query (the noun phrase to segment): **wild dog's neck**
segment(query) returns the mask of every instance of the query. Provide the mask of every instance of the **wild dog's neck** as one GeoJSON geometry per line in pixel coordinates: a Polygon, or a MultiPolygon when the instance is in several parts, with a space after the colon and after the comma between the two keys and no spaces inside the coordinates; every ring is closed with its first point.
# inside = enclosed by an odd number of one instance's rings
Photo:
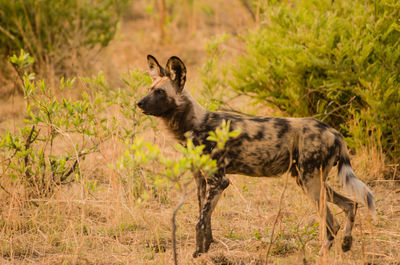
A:
{"type": "Polygon", "coordinates": [[[177,107],[162,118],[168,128],[174,135],[178,140],[183,141],[185,140],[185,133],[195,130],[200,124],[204,117],[207,112],[199,103],[192,98],[190,94],[185,91],[184,90],[177,101],[177,107]]]}

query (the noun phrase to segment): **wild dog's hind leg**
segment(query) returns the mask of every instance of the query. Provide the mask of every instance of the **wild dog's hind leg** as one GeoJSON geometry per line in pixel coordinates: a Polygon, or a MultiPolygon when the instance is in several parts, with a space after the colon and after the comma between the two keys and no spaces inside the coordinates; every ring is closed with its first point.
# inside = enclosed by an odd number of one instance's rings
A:
{"type": "MultiPolygon", "coordinates": [[[[317,210],[320,211],[320,209],[326,201],[321,201],[321,182],[319,170],[315,170],[314,174],[303,174],[303,180],[300,182],[304,190],[317,205],[317,210]]],[[[336,235],[340,228],[339,222],[335,219],[327,205],[325,205],[326,211],[323,215],[326,214],[326,234],[327,236],[323,246],[320,253],[322,252],[324,248],[328,250],[332,247],[334,239],[336,235]]]]}
{"type": "Polygon", "coordinates": [[[207,252],[212,241],[211,224],[211,216],[214,209],[222,193],[229,185],[229,179],[226,179],[224,169],[220,169],[213,176],[207,179],[207,184],[208,188],[206,200],[201,211],[199,220],[196,226],[196,250],[192,257],[197,257],[201,253],[207,252]]]}
{"type": "Polygon", "coordinates": [[[357,210],[357,203],[354,201],[340,194],[333,190],[330,186],[326,185],[327,193],[327,200],[337,205],[342,209],[343,209],[347,217],[347,220],[345,226],[345,236],[342,245],[342,250],[345,252],[351,249],[352,241],[352,235],[351,235],[354,224],[356,212],[357,210]]]}

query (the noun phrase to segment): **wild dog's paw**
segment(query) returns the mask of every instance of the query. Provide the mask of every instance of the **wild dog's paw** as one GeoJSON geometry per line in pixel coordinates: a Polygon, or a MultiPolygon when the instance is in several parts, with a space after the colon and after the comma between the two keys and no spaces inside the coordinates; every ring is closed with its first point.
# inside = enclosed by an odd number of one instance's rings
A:
{"type": "Polygon", "coordinates": [[[193,258],[196,258],[198,257],[203,253],[196,250],[193,254],[193,256],[192,254],[193,258]]]}
{"type": "Polygon", "coordinates": [[[343,252],[346,252],[350,250],[351,248],[353,239],[352,236],[345,236],[342,244],[342,248],[343,252]]]}

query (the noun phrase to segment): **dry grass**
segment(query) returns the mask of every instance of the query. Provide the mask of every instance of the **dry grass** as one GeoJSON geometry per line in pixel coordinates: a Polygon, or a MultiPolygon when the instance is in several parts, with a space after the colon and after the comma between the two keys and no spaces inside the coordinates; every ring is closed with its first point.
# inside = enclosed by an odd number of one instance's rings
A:
{"type": "MultiPolygon", "coordinates": [[[[197,219],[197,197],[194,191],[188,195],[186,201],[177,216],[177,245],[180,264],[264,264],[267,249],[271,248],[268,259],[270,264],[400,264],[400,186],[397,180],[382,178],[387,169],[382,153],[373,149],[359,151],[353,158],[354,167],[359,178],[368,181],[377,200],[378,220],[375,224],[369,220],[365,206],[358,211],[353,234],[355,239],[352,250],[347,253],[341,252],[342,229],[339,233],[332,250],[323,258],[318,256],[320,242],[318,225],[319,221],[315,208],[290,177],[284,194],[285,178],[252,178],[241,176],[231,176],[232,185],[225,191],[213,215],[213,228],[215,241],[208,253],[196,259],[191,258],[195,247],[194,230],[197,219]],[[276,225],[271,246],[271,231],[276,220],[276,225]]],[[[130,185],[121,182],[118,174],[109,167],[121,154],[120,146],[111,141],[107,146],[102,146],[100,153],[92,155],[82,163],[82,180],[61,187],[49,198],[35,201],[38,206],[22,199],[23,189],[21,184],[0,180],[10,194],[0,190],[0,264],[172,264],[173,258],[170,223],[172,212],[181,197],[179,193],[172,185],[166,193],[167,200],[151,199],[139,204],[129,194],[130,185]],[[99,179],[98,190],[89,192],[85,188],[85,180],[99,179]]],[[[119,70],[123,72],[136,67],[145,68],[145,55],[151,53],[160,58],[163,63],[170,55],[178,55],[188,63],[188,87],[200,87],[197,72],[205,57],[204,40],[218,33],[228,32],[232,34],[240,33],[253,24],[251,17],[238,1],[229,2],[228,10],[226,3],[217,1],[203,1],[215,9],[215,14],[199,19],[201,13],[196,13],[197,21],[192,19],[185,22],[185,14],[178,16],[168,28],[168,38],[160,43],[157,22],[143,11],[147,1],[135,2],[131,14],[122,25],[117,38],[99,58],[95,68],[104,70],[112,84],[120,84],[119,70]]],[[[22,106],[22,97],[2,99],[0,130],[13,128],[23,120],[18,111],[22,106]]],[[[161,126],[154,131],[146,131],[146,139],[158,144],[167,153],[173,156],[173,140],[161,126]]],[[[251,113],[268,114],[270,110],[263,110],[240,99],[232,103],[238,109],[251,113]]],[[[225,59],[242,52],[241,43],[233,38],[226,46],[225,59]]],[[[345,215],[339,208],[329,205],[343,227],[345,215]]],[[[330,181],[333,186],[338,187],[336,169],[331,174],[330,181]]]]}

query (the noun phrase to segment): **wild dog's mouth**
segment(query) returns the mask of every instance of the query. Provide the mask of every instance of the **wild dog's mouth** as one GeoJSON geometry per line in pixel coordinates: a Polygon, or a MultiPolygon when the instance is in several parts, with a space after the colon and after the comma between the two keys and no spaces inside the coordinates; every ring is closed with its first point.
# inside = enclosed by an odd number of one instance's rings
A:
{"type": "Polygon", "coordinates": [[[142,113],[147,115],[151,115],[150,114],[148,111],[141,109],[142,113]]]}
{"type": "Polygon", "coordinates": [[[145,110],[141,109],[142,113],[146,115],[156,116],[160,116],[160,114],[154,112],[148,111],[150,110],[145,110]]]}
{"type": "Polygon", "coordinates": [[[148,111],[141,109],[143,110],[141,110],[143,114],[148,115],[154,115],[149,111],[148,111]]]}

